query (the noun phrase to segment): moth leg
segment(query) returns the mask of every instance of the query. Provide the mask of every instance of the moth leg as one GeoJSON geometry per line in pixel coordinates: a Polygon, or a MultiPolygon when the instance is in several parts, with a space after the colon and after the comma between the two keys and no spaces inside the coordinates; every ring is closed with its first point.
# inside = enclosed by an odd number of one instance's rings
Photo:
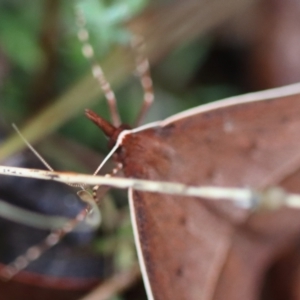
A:
{"type": "Polygon", "coordinates": [[[77,215],[75,219],[69,221],[60,229],[52,231],[44,240],[37,244],[33,246],[29,247],[25,253],[19,256],[12,262],[0,270],[0,277],[5,280],[9,280],[17,274],[24,269],[32,262],[36,260],[46,251],[55,245],[60,242],[60,241],[64,236],[72,231],[78,224],[84,220],[89,213],[89,209],[85,208],[77,215]]]}
{"type": "Polygon", "coordinates": [[[82,45],[82,50],[83,54],[90,62],[92,70],[92,73],[95,79],[99,82],[100,86],[103,91],[107,101],[109,108],[113,125],[117,128],[121,123],[120,118],[116,102],[116,98],[114,93],[110,85],[105,76],[101,67],[97,61],[95,57],[94,50],[89,40],[89,33],[86,27],[86,21],[82,10],[77,6],[75,10],[76,14],[76,21],[78,28],[78,38],[82,45]]]}
{"type": "MultiPolygon", "coordinates": [[[[106,193],[111,188],[107,186],[103,186],[97,185],[95,186],[94,186],[92,190],[93,190],[93,198],[95,203],[99,203],[100,201],[106,193]]],[[[112,177],[116,175],[121,171],[123,166],[122,165],[121,163],[118,163],[115,168],[111,171],[111,173],[106,174],[105,177],[112,177]]]]}
{"type": "Polygon", "coordinates": [[[135,125],[136,126],[140,125],[143,119],[147,113],[152,104],[154,100],[154,96],[152,79],[150,73],[149,60],[144,56],[145,50],[145,45],[143,37],[138,35],[134,35],[131,40],[131,45],[134,50],[136,54],[136,59],[135,57],[136,65],[136,70],[141,82],[144,93],[143,103],[138,116],[136,120],[135,125]]]}

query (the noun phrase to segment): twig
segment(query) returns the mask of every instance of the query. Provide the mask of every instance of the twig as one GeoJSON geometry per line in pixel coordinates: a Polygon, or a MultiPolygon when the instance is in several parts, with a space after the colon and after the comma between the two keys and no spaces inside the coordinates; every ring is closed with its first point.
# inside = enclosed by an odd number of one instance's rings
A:
{"type": "Polygon", "coordinates": [[[238,206],[249,209],[255,209],[259,208],[268,209],[276,209],[284,205],[293,208],[300,208],[300,195],[296,194],[289,194],[277,187],[271,188],[257,192],[249,189],[243,188],[204,186],[189,186],[181,183],[156,181],[136,179],[129,178],[111,177],[88,175],[66,172],[57,172],[34,169],[30,169],[4,166],[0,166],[0,174],[14,176],[40,179],[45,180],[51,180],[71,184],[105,185],[122,189],[131,188],[135,190],[185,196],[198,197],[211,200],[228,200],[232,201],[238,206]]]}
{"type": "Polygon", "coordinates": [[[114,275],[110,278],[102,283],[96,288],[86,296],[79,300],[105,300],[109,299],[115,295],[116,295],[127,289],[135,283],[141,276],[140,270],[138,264],[136,264],[128,270],[114,275]]]}

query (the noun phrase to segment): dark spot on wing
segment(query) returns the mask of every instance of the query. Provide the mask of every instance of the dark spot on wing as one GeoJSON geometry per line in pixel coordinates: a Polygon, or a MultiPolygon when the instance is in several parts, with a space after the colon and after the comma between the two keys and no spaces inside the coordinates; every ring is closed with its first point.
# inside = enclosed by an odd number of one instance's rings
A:
{"type": "Polygon", "coordinates": [[[179,218],[179,224],[182,225],[186,225],[187,221],[186,217],[182,216],[179,218]]]}
{"type": "Polygon", "coordinates": [[[289,117],[285,116],[282,116],[280,120],[280,124],[281,122],[283,124],[288,122],[289,121],[289,117]]]}
{"type": "Polygon", "coordinates": [[[178,267],[176,271],[176,276],[178,277],[182,277],[183,275],[183,268],[182,267],[178,267]]]}

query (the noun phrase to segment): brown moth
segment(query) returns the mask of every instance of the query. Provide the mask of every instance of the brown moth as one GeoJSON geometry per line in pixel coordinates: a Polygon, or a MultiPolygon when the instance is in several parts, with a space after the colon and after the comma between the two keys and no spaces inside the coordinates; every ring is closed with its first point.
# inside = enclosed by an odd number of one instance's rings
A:
{"type": "MultiPolygon", "coordinates": [[[[191,197],[176,197],[161,193],[148,193],[129,189],[129,195],[132,218],[140,262],[149,299],[224,299],[224,295],[229,299],[260,299],[263,292],[274,295],[274,286],[270,290],[268,270],[297,253],[300,230],[299,212],[285,208],[272,212],[251,213],[228,203],[213,203],[191,197]]],[[[122,164],[124,173],[127,177],[159,181],[167,181],[184,183],[190,185],[209,185],[221,187],[247,187],[259,190],[272,186],[280,186],[290,192],[299,193],[300,141],[297,137],[300,129],[300,84],[277,89],[232,98],[189,110],[142,130],[136,130],[122,137],[118,142],[117,161],[122,164]]],[[[297,272],[282,280],[278,288],[283,293],[297,293],[297,287],[286,290],[297,277],[297,272]]],[[[276,203],[277,196],[271,195],[271,199],[276,203]]],[[[272,281],[280,280],[272,274],[272,281]]]]}

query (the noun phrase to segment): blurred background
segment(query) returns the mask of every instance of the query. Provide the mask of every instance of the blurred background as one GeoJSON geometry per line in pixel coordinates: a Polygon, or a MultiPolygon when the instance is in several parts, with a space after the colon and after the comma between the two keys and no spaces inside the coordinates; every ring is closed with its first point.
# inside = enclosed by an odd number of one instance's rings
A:
{"type": "MultiPolygon", "coordinates": [[[[107,141],[102,133],[84,117],[84,108],[92,109],[109,120],[108,108],[97,83],[92,77],[89,63],[81,54],[81,45],[78,40],[74,6],[79,5],[84,12],[96,56],[115,92],[123,122],[132,125],[138,113],[143,95],[139,80],[134,74],[134,53],[129,45],[131,32],[143,35],[146,43],[145,52],[151,63],[151,71],[154,83],[155,102],[144,122],[162,119],[189,108],[234,95],[295,83],[300,80],[300,0],[294,0],[131,0],[124,1],[110,0],[62,1],[56,0],[0,0],[0,133],[1,137],[0,156],[1,164],[30,167],[43,168],[12,129],[11,124],[16,123],[24,135],[50,163],[54,169],[91,174],[107,153],[107,141]]],[[[112,279],[121,274],[126,279],[121,287],[113,283],[110,299],[146,299],[136,263],[136,258],[127,206],[126,192],[112,191],[100,202],[104,222],[100,229],[71,234],[65,241],[47,253],[11,282],[0,284],[0,299],[29,299],[22,291],[29,291],[31,299],[79,299],[100,282],[110,285],[112,279]]],[[[0,186],[0,199],[40,213],[74,217],[82,207],[74,192],[62,185],[1,177],[0,186]]],[[[47,231],[17,224],[4,218],[0,223],[0,261],[5,265],[47,235],[47,231]]],[[[110,172],[110,165],[103,172],[110,172]]]]}

